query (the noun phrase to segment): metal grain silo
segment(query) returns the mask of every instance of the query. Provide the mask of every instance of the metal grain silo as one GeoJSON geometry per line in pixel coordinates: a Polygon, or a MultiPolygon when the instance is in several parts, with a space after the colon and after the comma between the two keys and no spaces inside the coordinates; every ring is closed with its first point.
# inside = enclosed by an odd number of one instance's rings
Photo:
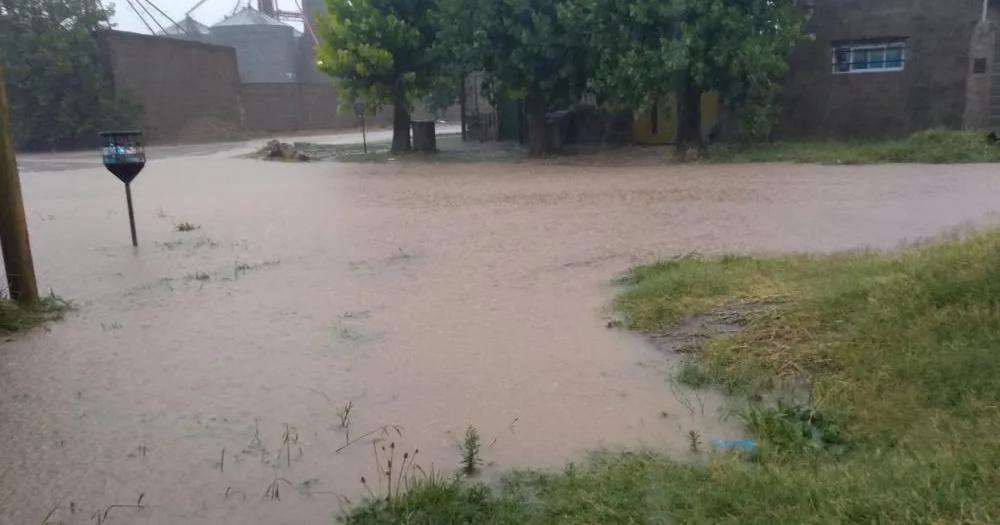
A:
{"type": "Polygon", "coordinates": [[[290,83],[297,82],[297,53],[296,29],[254,9],[247,7],[230,17],[210,27],[210,39],[211,43],[235,48],[241,81],[245,83],[290,83]]]}

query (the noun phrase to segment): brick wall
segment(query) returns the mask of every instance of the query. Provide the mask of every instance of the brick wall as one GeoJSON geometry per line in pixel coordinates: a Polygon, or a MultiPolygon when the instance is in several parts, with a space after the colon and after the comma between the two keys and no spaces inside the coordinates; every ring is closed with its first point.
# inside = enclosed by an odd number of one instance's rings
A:
{"type": "MultiPolygon", "coordinates": [[[[257,133],[268,132],[333,129],[354,127],[359,124],[352,110],[339,111],[339,100],[332,84],[318,84],[254,83],[241,85],[241,104],[244,111],[245,127],[248,131],[257,133]]],[[[383,110],[377,115],[368,119],[369,125],[376,126],[391,123],[391,112],[383,110]]]]}
{"type": "Polygon", "coordinates": [[[973,30],[981,16],[982,0],[815,0],[815,10],[806,30],[816,38],[802,44],[792,57],[790,73],[783,97],[783,117],[776,133],[783,138],[817,138],[875,136],[896,136],[936,126],[962,128],[970,57],[969,48],[973,30]],[[857,40],[901,36],[907,39],[905,71],[899,72],[839,74],[832,73],[832,43],[839,40],[857,40]]]}
{"type": "Polygon", "coordinates": [[[160,143],[208,141],[232,138],[241,131],[241,123],[238,92],[240,88],[235,49],[195,42],[116,31],[101,31],[96,34],[102,61],[112,79],[115,90],[127,94],[143,108],[136,126],[144,131],[147,141],[160,143]]]}

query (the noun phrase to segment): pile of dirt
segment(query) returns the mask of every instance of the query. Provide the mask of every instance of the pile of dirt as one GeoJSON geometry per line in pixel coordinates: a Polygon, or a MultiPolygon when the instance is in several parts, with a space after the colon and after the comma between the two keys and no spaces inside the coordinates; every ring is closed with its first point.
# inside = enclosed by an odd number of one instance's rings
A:
{"type": "Polygon", "coordinates": [[[311,160],[311,157],[305,153],[295,144],[283,143],[276,139],[272,139],[262,148],[256,154],[263,159],[268,160],[281,160],[301,162],[307,162],[311,160]]]}

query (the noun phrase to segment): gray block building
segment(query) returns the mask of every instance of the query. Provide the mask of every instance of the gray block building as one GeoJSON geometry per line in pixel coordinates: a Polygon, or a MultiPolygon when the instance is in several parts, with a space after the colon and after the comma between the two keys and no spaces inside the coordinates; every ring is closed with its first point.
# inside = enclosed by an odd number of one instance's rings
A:
{"type": "Polygon", "coordinates": [[[932,127],[979,129],[1000,127],[1000,74],[997,36],[1000,25],[1000,0],[801,0],[809,15],[806,31],[810,37],[793,53],[782,102],[783,114],[776,134],[783,138],[835,138],[877,136],[897,136],[932,127]]]}

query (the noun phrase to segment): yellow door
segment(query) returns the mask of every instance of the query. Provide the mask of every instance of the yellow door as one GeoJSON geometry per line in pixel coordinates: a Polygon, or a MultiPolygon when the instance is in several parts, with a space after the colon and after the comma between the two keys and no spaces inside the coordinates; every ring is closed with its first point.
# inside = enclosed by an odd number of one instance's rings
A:
{"type": "Polygon", "coordinates": [[[668,144],[675,141],[677,128],[676,111],[676,98],[674,94],[670,94],[645,111],[634,113],[633,126],[634,141],[639,144],[653,145],[658,144],[668,144]]]}
{"type": "MultiPolygon", "coordinates": [[[[675,94],[670,94],[646,111],[636,112],[633,117],[633,134],[634,142],[638,144],[655,145],[670,144],[676,142],[677,130],[677,102],[675,94]]],[[[701,101],[702,131],[706,139],[716,123],[719,115],[719,97],[717,92],[704,93],[701,101]]]]}

